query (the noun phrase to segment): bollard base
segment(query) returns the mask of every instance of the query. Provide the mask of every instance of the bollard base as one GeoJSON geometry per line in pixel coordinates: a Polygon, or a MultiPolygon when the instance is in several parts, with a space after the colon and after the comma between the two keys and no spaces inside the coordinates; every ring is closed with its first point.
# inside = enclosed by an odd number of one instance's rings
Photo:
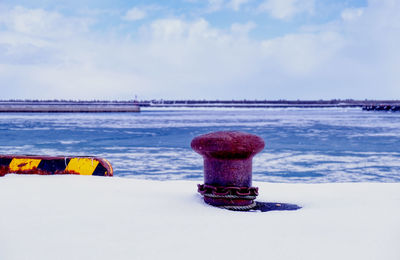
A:
{"type": "Polygon", "coordinates": [[[213,198],[207,197],[205,194],[204,198],[204,202],[210,205],[219,207],[230,206],[248,206],[252,204],[253,204],[253,200],[243,199],[238,199],[220,198],[213,198]]]}
{"type": "Polygon", "coordinates": [[[242,208],[249,209],[255,206],[254,201],[258,194],[258,187],[246,187],[224,186],[217,186],[206,184],[198,184],[198,191],[204,198],[205,203],[214,206],[218,207],[233,208],[242,208]]]}

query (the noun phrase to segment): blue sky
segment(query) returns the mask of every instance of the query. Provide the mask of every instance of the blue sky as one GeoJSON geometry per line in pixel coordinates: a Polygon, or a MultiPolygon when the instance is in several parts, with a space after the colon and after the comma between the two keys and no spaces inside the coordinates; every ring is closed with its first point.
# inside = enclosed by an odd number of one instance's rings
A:
{"type": "Polygon", "coordinates": [[[20,98],[59,99],[132,99],[135,95],[143,99],[163,98],[182,99],[188,98],[201,99],[329,99],[334,98],[375,99],[400,99],[400,1],[394,0],[340,0],[222,0],[106,1],[82,0],[78,1],[22,0],[3,1],[0,5],[0,99],[20,98]]]}

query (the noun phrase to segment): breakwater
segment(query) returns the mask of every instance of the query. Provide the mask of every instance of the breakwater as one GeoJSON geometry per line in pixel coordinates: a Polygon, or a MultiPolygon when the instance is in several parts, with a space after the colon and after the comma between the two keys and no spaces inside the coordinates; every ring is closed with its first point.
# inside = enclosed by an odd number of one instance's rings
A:
{"type": "Polygon", "coordinates": [[[90,113],[113,112],[140,112],[140,107],[132,102],[119,103],[117,102],[111,102],[103,101],[105,102],[75,101],[67,101],[63,102],[57,101],[39,101],[35,102],[29,101],[0,101],[0,112],[25,112],[48,113],[90,113]]]}
{"type": "Polygon", "coordinates": [[[363,110],[370,111],[400,111],[400,105],[390,105],[384,104],[386,105],[369,105],[363,106],[363,110]]]}

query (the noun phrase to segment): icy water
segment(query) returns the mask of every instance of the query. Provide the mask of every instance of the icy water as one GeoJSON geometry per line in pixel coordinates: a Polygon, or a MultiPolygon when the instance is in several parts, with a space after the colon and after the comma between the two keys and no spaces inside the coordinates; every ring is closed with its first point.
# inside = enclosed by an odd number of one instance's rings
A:
{"type": "Polygon", "coordinates": [[[165,180],[170,179],[202,179],[202,158],[191,150],[190,143],[195,136],[213,131],[226,130],[239,130],[259,135],[266,141],[266,148],[253,159],[253,179],[258,181],[289,182],[400,182],[400,113],[374,112],[363,111],[359,108],[299,109],[270,108],[269,109],[148,109],[138,113],[102,113],[98,114],[80,113],[54,114],[34,114],[4,113],[0,114],[0,154],[82,155],[92,155],[106,158],[113,164],[115,175],[120,176],[165,180]]]}

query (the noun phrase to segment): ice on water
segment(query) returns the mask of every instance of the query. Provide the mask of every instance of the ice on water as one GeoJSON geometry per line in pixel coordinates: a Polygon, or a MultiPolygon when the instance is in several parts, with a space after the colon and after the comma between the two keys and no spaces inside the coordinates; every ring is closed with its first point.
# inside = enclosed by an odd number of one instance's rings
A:
{"type": "Polygon", "coordinates": [[[368,112],[355,108],[296,109],[292,108],[248,109],[244,108],[236,109],[229,108],[221,109],[176,109],[145,109],[140,113],[60,114],[0,114],[0,153],[63,155],[93,155],[105,157],[113,164],[116,175],[131,177],[153,179],[202,179],[202,159],[190,149],[190,141],[197,135],[213,131],[226,130],[238,130],[258,134],[267,142],[264,151],[255,157],[253,166],[254,180],[262,181],[283,182],[400,182],[400,113],[368,112]]]}

